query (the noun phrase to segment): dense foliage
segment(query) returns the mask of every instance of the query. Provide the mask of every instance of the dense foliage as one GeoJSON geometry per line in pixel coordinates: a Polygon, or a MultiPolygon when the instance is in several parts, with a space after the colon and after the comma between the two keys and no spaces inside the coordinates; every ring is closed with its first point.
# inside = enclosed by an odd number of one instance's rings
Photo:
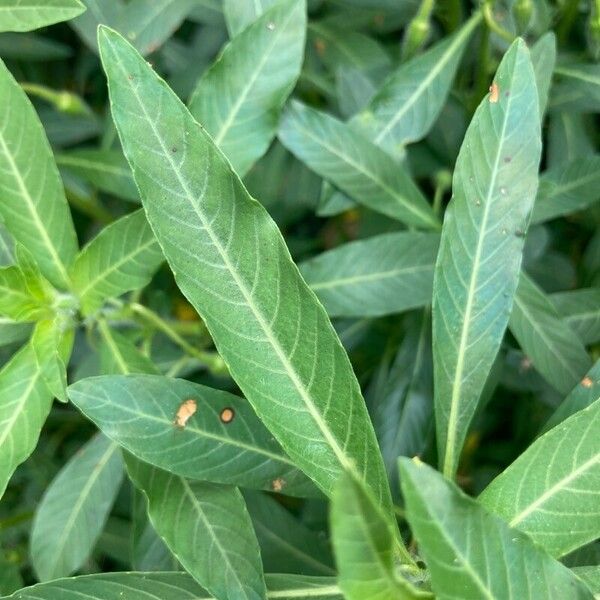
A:
{"type": "Polygon", "coordinates": [[[600,210],[600,129],[600,3],[596,0],[405,0],[0,0],[0,597],[24,600],[342,599],[353,600],[462,599],[531,600],[600,598],[600,362],[600,210]]]}

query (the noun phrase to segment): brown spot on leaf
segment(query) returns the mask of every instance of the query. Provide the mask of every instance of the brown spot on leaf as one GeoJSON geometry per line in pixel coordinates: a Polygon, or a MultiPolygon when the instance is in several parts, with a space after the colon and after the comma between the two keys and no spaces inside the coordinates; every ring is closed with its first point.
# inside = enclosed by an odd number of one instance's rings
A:
{"type": "Polygon", "coordinates": [[[586,388],[591,388],[593,384],[593,383],[592,379],[588,376],[586,376],[582,379],[581,384],[582,386],[586,388]]]}
{"type": "Polygon", "coordinates": [[[177,427],[184,428],[189,420],[195,413],[197,409],[197,404],[195,400],[191,399],[187,399],[180,405],[175,416],[174,423],[177,427]]]}
{"type": "Polygon", "coordinates": [[[491,86],[489,88],[490,95],[489,96],[489,102],[492,103],[497,103],[499,99],[499,94],[500,92],[498,84],[494,81],[491,86]]]}
{"type": "Polygon", "coordinates": [[[316,50],[319,55],[324,55],[327,46],[324,40],[318,38],[314,41],[314,45],[316,50]]]}
{"type": "Polygon", "coordinates": [[[283,488],[285,485],[285,480],[281,478],[277,478],[272,481],[272,482],[271,486],[273,491],[276,492],[281,492],[283,488]]]}
{"type": "Polygon", "coordinates": [[[221,412],[220,415],[220,419],[223,423],[227,424],[232,422],[235,416],[235,413],[233,409],[229,407],[225,407],[221,412]]]}

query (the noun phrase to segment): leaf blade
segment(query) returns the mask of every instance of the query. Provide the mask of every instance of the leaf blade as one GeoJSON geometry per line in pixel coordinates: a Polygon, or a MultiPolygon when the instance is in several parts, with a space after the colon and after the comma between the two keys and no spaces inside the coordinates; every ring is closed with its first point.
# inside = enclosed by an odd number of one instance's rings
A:
{"type": "Polygon", "coordinates": [[[85,9],[79,0],[33,0],[0,0],[0,31],[7,31],[22,32],[29,31],[73,18],[82,13],[85,9]]]}

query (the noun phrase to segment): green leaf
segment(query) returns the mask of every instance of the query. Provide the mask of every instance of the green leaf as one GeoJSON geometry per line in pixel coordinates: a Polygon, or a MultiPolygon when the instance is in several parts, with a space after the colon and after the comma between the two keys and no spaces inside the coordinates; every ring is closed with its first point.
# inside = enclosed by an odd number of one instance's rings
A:
{"type": "Polygon", "coordinates": [[[516,40],[505,55],[494,78],[498,93],[497,103],[489,95],[479,106],[467,132],[457,160],[453,183],[453,198],[446,212],[434,278],[433,301],[433,334],[436,420],[439,458],[446,476],[454,475],[467,431],[476,409],[482,390],[503,338],[517,285],[522,256],[524,235],[537,188],[537,172],[541,148],[537,91],[527,48],[522,40],[516,40]]]}
{"type": "Polygon", "coordinates": [[[13,266],[0,269],[0,314],[16,321],[33,321],[48,313],[50,300],[39,293],[39,289],[27,280],[19,267],[13,266]]]}
{"type": "Polygon", "coordinates": [[[1,548],[0,549],[0,594],[9,594],[23,587],[23,581],[19,571],[18,565],[15,564],[6,559],[1,548]]]}
{"type": "Polygon", "coordinates": [[[117,297],[126,292],[143,288],[148,284],[153,274],[164,259],[161,251],[143,211],[139,210],[118,220],[102,230],[82,251],[77,258],[71,270],[74,291],[80,299],[83,314],[88,315],[94,312],[109,298],[117,297]]]}
{"type": "Polygon", "coordinates": [[[396,528],[390,517],[382,512],[365,488],[349,474],[339,479],[332,501],[331,510],[332,537],[339,574],[338,578],[339,584],[347,600],[362,600],[366,598],[377,598],[383,600],[408,600],[422,598],[433,598],[431,594],[417,590],[405,580],[395,576],[396,528]]]}
{"type": "Polygon", "coordinates": [[[203,318],[232,375],[260,417],[294,461],[325,491],[331,493],[335,480],[348,466],[363,475],[383,505],[390,506],[390,493],[377,444],[352,367],[324,311],[297,272],[279,231],[264,209],[251,198],[223,156],[177,98],[118,34],[102,29],[101,33],[102,57],[108,77],[114,117],[126,155],[132,166],[150,222],[180,287],[203,318]]]}
{"type": "Polygon", "coordinates": [[[239,0],[223,0],[223,10],[229,34],[232,38],[253,22],[268,9],[280,0],[253,0],[253,2],[239,2],[239,0]]]}
{"type": "MultiPolygon", "coordinates": [[[[123,600],[126,589],[127,600],[145,600],[157,598],[161,600],[219,600],[201,588],[190,575],[183,573],[110,573],[74,577],[36,585],[20,590],[11,596],[0,599],[1,600],[64,600],[123,600]]],[[[267,597],[279,600],[343,600],[342,594],[332,578],[314,577],[278,574],[266,576],[268,590],[267,597]]]]}
{"type": "Polygon", "coordinates": [[[550,108],[554,110],[573,112],[600,112],[600,64],[581,64],[561,65],[555,69],[555,73],[558,77],[558,81],[553,86],[550,108]]]}
{"type": "Polygon", "coordinates": [[[585,566],[583,567],[576,567],[572,569],[576,576],[586,583],[587,587],[593,592],[595,598],[600,598],[600,566],[585,566]]]}
{"type": "Polygon", "coordinates": [[[391,314],[428,304],[431,299],[434,266],[439,243],[439,236],[434,234],[411,232],[399,232],[380,235],[364,240],[348,243],[310,259],[299,266],[302,275],[323,304],[330,316],[377,316],[391,314]]]}
{"type": "Polygon", "coordinates": [[[510,527],[521,530],[553,556],[560,557],[600,537],[600,494],[597,483],[600,476],[600,437],[597,432],[600,425],[600,400],[573,415],[540,437],[485,489],[479,498],[482,504],[508,522],[510,527]]]}
{"type": "Polygon", "coordinates": [[[430,571],[432,588],[440,600],[459,598],[463,600],[495,599],[510,600],[539,600],[543,598],[563,598],[592,600],[591,594],[566,567],[555,561],[523,534],[510,528],[504,521],[490,514],[473,499],[468,497],[453,484],[422,462],[417,464],[403,457],[400,461],[400,477],[407,508],[407,517],[430,571]]]}
{"type": "Polygon", "coordinates": [[[4,118],[0,123],[0,191],[2,198],[0,205],[0,217],[16,241],[26,247],[36,260],[45,276],[56,286],[67,288],[69,284],[67,270],[77,251],[77,241],[71,217],[58,171],[48,142],[36,113],[29,100],[4,64],[0,60],[0,96],[3,100],[4,118]]]}
{"type": "Polygon", "coordinates": [[[539,223],[576,212],[584,209],[600,199],[600,154],[580,157],[566,164],[557,166],[545,172],[540,178],[538,194],[532,218],[532,223],[539,223]]]}
{"type": "Polygon", "coordinates": [[[351,125],[359,130],[374,143],[394,155],[398,155],[406,144],[422,139],[427,134],[437,118],[445,103],[453,80],[461,59],[471,35],[482,19],[478,12],[459,30],[453,35],[446,38],[424,53],[401,65],[385,82],[375,95],[368,107],[351,121],[351,125]]]}
{"type": "Polygon", "coordinates": [[[259,543],[264,569],[268,572],[287,572],[314,575],[335,575],[330,547],[322,531],[316,532],[304,525],[276,500],[267,494],[245,490],[244,497],[259,543]]]}
{"type": "Polygon", "coordinates": [[[197,4],[199,0],[129,0],[126,4],[119,0],[83,0],[88,10],[75,20],[71,24],[90,48],[97,52],[97,41],[96,37],[98,25],[102,24],[114,27],[129,39],[143,55],[156,51],[168,39],[197,4]]]}
{"type": "Polygon", "coordinates": [[[220,55],[218,61],[202,76],[189,102],[190,112],[212,137],[215,143],[228,158],[234,170],[242,177],[259,158],[265,153],[276,133],[281,109],[299,77],[304,51],[306,20],[306,8],[304,0],[283,0],[271,8],[229,43],[220,55]]]}
{"type": "Polygon", "coordinates": [[[530,51],[533,68],[535,76],[539,102],[539,115],[543,117],[546,107],[556,61],[557,48],[556,47],[556,35],[551,31],[546,33],[531,47],[530,51]]]}
{"type": "Polygon", "coordinates": [[[268,490],[275,489],[291,495],[316,495],[316,490],[284,453],[255,415],[246,401],[232,394],[183,380],[151,375],[114,376],[89,377],[69,386],[68,393],[73,403],[108,436],[141,460],[178,475],[195,479],[268,490]],[[195,401],[195,411],[183,425],[178,416],[183,404],[189,400],[195,401]],[[223,421],[221,415],[225,410],[232,421],[223,421]]]}
{"type": "Polygon", "coordinates": [[[116,150],[80,149],[57,155],[56,159],[58,166],[83,178],[102,191],[123,199],[139,203],[139,195],[129,166],[122,152],[116,150]]]}
{"type": "Polygon", "coordinates": [[[582,342],[586,345],[597,343],[600,339],[600,288],[582,288],[584,289],[573,290],[551,294],[550,299],[562,319],[579,337],[582,342]]]}
{"type": "Polygon", "coordinates": [[[0,405],[0,498],[1,498],[12,475],[17,467],[28,458],[35,448],[42,427],[50,410],[52,402],[52,396],[43,380],[32,347],[28,344],[17,353],[0,371],[0,388],[2,392],[2,401],[0,405]]]}
{"type": "Polygon", "coordinates": [[[14,240],[4,225],[0,222],[0,266],[4,267],[14,265],[14,240]]]}
{"type": "Polygon", "coordinates": [[[29,31],[43,27],[62,21],[71,19],[82,13],[86,9],[79,0],[0,0],[0,32],[8,31],[21,32],[29,31]]]}
{"type": "Polygon", "coordinates": [[[41,582],[67,576],[78,570],[88,559],[103,528],[123,478],[123,464],[118,446],[99,433],[80,449],[62,468],[47,488],[41,501],[36,508],[31,535],[31,555],[33,568],[41,582]]]}
{"type": "Polygon", "coordinates": [[[558,315],[549,297],[528,277],[523,273],[520,278],[510,319],[510,328],[517,341],[536,369],[550,384],[563,394],[567,393],[579,382],[591,365],[591,360],[579,338],[558,315]]]}
{"type": "Polygon", "coordinates": [[[0,317],[0,346],[4,346],[12,343],[26,340],[29,336],[31,332],[31,324],[27,323],[20,323],[4,317],[0,317]]]}
{"type": "Polygon", "coordinates": [[[600,398],[600,361],[597,361],[581,381],[569,394],[562,402],[551,416],[543,427],[542,432],[545,432],[557,425],[575,413],[589,406],[600,398]]]}
{"type": "Polygon", "coordinates": [[[146,495],[149,503],[149,514],[152,524],[185,569],[210,592],[219,598],[237,600],[266,598],[266,592],[258,543],[241,494],[237,488],[201,482],[191,482],[126,456],[127,470],[133,481],[146,495]]]}
{"type": "Polygon", "coordinates": [[[278,134],[281,141],[288,149],[317,173],[331,182],[355,200],[376,211],[409,224],[430,229],[439,229],[439,224],[431,208],[418,188],[403,167],[399,165],[388,155],[350,127],[331,116],[308,107],[294,100],[285,111],[278,134]]]}

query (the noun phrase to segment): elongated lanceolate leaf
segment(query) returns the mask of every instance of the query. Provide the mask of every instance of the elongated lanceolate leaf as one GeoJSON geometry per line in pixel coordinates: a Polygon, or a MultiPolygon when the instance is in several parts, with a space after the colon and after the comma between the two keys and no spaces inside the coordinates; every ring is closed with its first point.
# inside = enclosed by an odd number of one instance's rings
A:
{"type": "Polygon", "coordinates": [[[47,489],[36,509],[31,536],[31,553],[33,567],[40,581],[46,581],[69,575],[79,569],[87,560],[104,525],[122,481],[123,469],[121,455],[117,445],[99,433],[67,462],[47,489]]]}
{"type": "Polygon", "coordinates": [[[600,490],[598,486],[600,475],[600,400],[576,413],[540,437],[511,465],[486,488],[480,497],[482,504],[506,520],[510,526],[524,532],[553,556],[560,557],[600,537],[600,490]]]}
{"type": "Polygon", "coordinates": [[[531,58],[537,86],[540,116],[543,117],[548,100],[548,96],[552,80],[553,72],[555,67],[557,51],[556,44],[556,35],[551,31],[543,35],[530,49],[531,58]]]}
{"type": "Polygon", "coordinates": [[[306,22],[306,8],[304,0],[281,0],[244,31],[235,37],[223,51],[218,60],[200,80],[190,100],[189,107],[193,116],[211,135],[215,143],[227,157],[236,172],[241,178],[266,151],[276,133],[281,110],[299,75],[303,59],[306,22]]]}
{"type": "Polygon", "coordinates": [[[600,64],[573,64],[559,66],[554,70],[559,79],[554,86],[549,109],[570,112],[600,112],[600,64]]]}
{"type": "Polygon", "coordinates": [[[407,232],[380,235],[363,241],[355,241],[324,253],[301,264],[300,271],[307,282],[320,299],[330,316],[377,316],[391,314],[427,304],[431,300],[433,273],[440,237],[434,234],[407,232]]]}
{"type": "Polygon", "coordinates": [[[317,491],[308,479],[298,470],[257,418],[246,401],[229,393],[182,380],[150,375],[115,376],[86,378],[70,386],[68,392],[73,403],[108,436],[141,460],[184,477],[269,490],[275,489],[291,495],[318,495],[317,491]],[[195,409],[190,415],[183,404],[189,400],[193,401],[195,409]]]}
{"type": "Polygon", "coordinates": [[[279,0],[254,0],[251,2],[240,2],[237,0],[223,0],[223,11],[230,36],[233,37],[254,21],[269,8],[279,0]]]}
{"type": "Polygon", "coordinates": [[[517,285],[522,255],[524,234],[537,189],[537,172],[541,149],[538,101],[534,77],[527,49],[523,41],[517,40],[506,53],[494,80],[496,94],[487,96],[479,106],[466,134],[457,162],[453,182],[453,199],[446,213],[434,279],[433,302],[433,335],[436,421],[439,457],[445,475],[451,475],[455,472],[467,430],[477,406],[482,390],[503,338],[517,285]]]}
{"type": "Polygon", "coordinates": [[[446,101],[448,93],[465,48],[474,30],[482,18],[478,12],[456,33],[440,42],[424,53],[401,65],[385,82],[365,110],[351,120],[351,125],[359,130],[377,145],[385,149],[393,155],[397,155],[405,144],[421,139],[426,135],[438,116],[446,101]]]}
{"type": "Polygon", "coordinates": [[[434,598],[430,593],[420,592],[407,581],[397,576],[394,571],[396,528],[390,517],[384,514],[371,498],[362,485],[350,476],[344,476],[339,482],[332,501],[331,514],[332,535],[339,575],[338,582],[347,600],[362,600],[366,598],[377,598],[383,600],[411,600],[421,598],[434,598]]]}
{"type": "Polygon", "coordinates": [[[561,403],[542,428],[542,432],[545,432],[557,425],[575,413],[589,406],[596,401],[600,399],[600,361],[597,361],[581,381],[569,394],[561,403]]]}
{"type": "Polygon", "coordinates": [[[509,323],[511,331],[538,372],[559,391],[566,394],[579,382],[591,366],[591,360],[578,336],[561,320],[549,298],[524,272],[520,278],[509,323]]]}
{"type": "Polygon", "coordinates": [[[39,294],[37,289],[30,284],[19,267],[13,266],[0,269],[0,315],[18,321],[32,321],[48,313],[50,309],[50,302],[49,298],[44,298],[43,294],[39,294]]]}
{"type": "Polygon", "coordinates": [[[187,572],[218,598],[225,600],[252,600],[264,598],[266,593],[259,548],[249,515],[240,492],[236,488],[200,482],[188,482],[183,478],[158,469],[135,459],[129,460],[126,455],[127,470],[134,482],[148,497],[150,518],[157,532],[165,541],[187,572]]]}
{"type": "Polygon", "coordinates": [[[139,195],[129,166],[122,152],[115,150],[80,149],[57,155],[56,160],[59,167],[82,177],[100,190],[121,198],[135,202],[139,202],[139,195]]]}
{"type": "Polygon", "coordinates": [[[590,566],[586,567],[576,567],[571,570],[581,579],[594,594],[594,598],[600,598],[600,566],[590,566]]]}
{"type": "Polygon", "coordinates": [[[544,598],[568,598],[574,600],[592,600],[591,594],[569,569],[553,559],[523,534],[510,528],[504,521],[490,514],[473,499],[468,497],[440,474],[422,463],[417,464],[403,457],[400,461],[400,477],[407,508],[407,517],[430,572],[433,591],[440,600],[458,599],[463,600],[540,600],[544,598]]]}
{"type": "Polygon", "coordinates": [[[580,157],[564,165],[559,165],[544,173],[540,178],[538,194],[532,218],[533,223],[538,223],[573,213],[586,208],[600,199],[600,155],[589,155],[591,156],[580,157]]]}
{"type": "Polygon", "coordinates": [[[89,314],[101,306],[106,299],[120,296],[125,292],[142,288],[149,282],[151,277],[164,259],[161,250],[147,221],[144,212],[140,210],[120,219],[107,227],[85,247],[77,258],[71,272],[75,294],[79,296],[83,314],[89,314]]]}
{"type": "Polygon", "coordinates": [[[600,288],[584,288],[582,289],[556,293],[551,295],[550,299],[562,319],[579,337],[582,342],[586,345],[595,343],[600,341],[600,288]]]}
{"type": "Polygon", "coordinates": [[[79,0],[0,0],[0,32],[11,31],[20,32],[29,31],[73,18],[83,12],[85,8],[79,0]]]}
{"type": "Polygon", "coordinates": [[[38,263],[44,275],[55,285],[64,288],[69,284],[67,269],[75,257],[77,246],[75,232],[59,174],[49,144],[37,115],[29,100],[3,63],[0,60],[0,93],[3,108],[0,120],[0,193],[2,197],[0,204],[0,217],[16,241],[25,246],[38,263]]]}
{"type": "Polygon", "coordinates": [[[285,111],[278,134],[281,141],[290,151],[317,173],[330,181],[358,202],[376,211],[409,224],[429,229],[439,229],[439,224],[431,208],[420,191],[402,166],[397,164],[389,155],[347,125],[326,114],[308,107],[294,100],[285,111]]]}
{"type": "Polygon", "coordinates": [[[41,428],[45,421],[52,403],[52,396],[44,382],[32,348],[29,343],[15,355],[0,371],[0,390],[2,390],[2,402],[0,402],[0,499],[14,471],[33,451],[37,443],[41,428]]]}
{"type": "MultiPolygon", "coordinates": [[[[108,76],[114,118],[127,156],[133,169],[149,220],[183,292],[203,317],[219,350],[246,397],[292,459],[312,477],[324,491],[330,492],[342,471],[349,467],[365,478],[382,505],[390,506],[390,495],[379,450],[352,367],[324,311],[297,271],[279,231],[264,209],[251,198],[219,150],[176,97],[134,50],[117,33],[102,29],[100,36],[103,62],[108,76]]],[[[236,468],[245,461],[235,461],[236,468]]]]}
{"type": "MultiPolygon", "coordinates": [[[[125,592],[127,600],[220,600],[202,589],[191,576],[185,573],[145,573],[119,573],[97,574],[58,580],[25,588],[0,600],[59,600],[123,600],[125,592]]],[[[276,574],[278,575],[266,575],[267,589],[267,598],[281,600],[343,600],[343,596],[334,578],[276,574]]]]}

